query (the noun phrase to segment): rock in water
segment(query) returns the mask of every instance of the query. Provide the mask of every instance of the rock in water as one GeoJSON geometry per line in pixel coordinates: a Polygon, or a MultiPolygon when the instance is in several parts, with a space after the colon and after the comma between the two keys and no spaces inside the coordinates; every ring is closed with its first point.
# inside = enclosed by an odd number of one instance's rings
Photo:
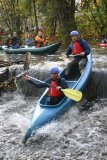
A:
{"type": "Polygon", "coordinates": [[[9,68],[8,67],[6,68],[2,67],[4,68],[0,68],[0,82],[2,82],[6,81],[9,77],[9,68]]]}

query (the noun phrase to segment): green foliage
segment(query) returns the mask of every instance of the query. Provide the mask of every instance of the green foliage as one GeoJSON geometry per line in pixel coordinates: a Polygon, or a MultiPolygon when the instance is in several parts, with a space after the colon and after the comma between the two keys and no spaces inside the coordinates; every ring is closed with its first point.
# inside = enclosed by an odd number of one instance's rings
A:
{"type": "MultiPolygon", "coordinates": [[[[40,27],[44,28],[45,37],[46,36],[50,37],[50,41],[54,41],[58,40],[63,41],[63,42],[68,44],[70,39],[69,34],[72,30],[77,29],[78,29],[82,37],[86,38],[87,40],[94,41],[98,38],[101,38],[102,35],[107,35],[107,1],[105,0],[82,0],[80,5],[79,3],[75,5],[75,0],[22,0],[3,0],[1,1],[0,2],[0,13],[1,25],[3,26],[11,32],[14,31],[18,32],[20,34],[27,32],[27,27],[29,32],[31,28],[37,27],[35,28],[40,27]],[[78,11],[78,15],[75,15],[75,11],[78,11]]],[[[35,30],[34,29],[34,34],[36,34],[35,30]]]]}
{"type": "Polygon", "coordinates": [[[100,39],[102,35],[107,35],[107,1],[103,0],[98,0],[92,1],[94,0],[86,1],[88,0],[83,0],[82,3],[82,9],[79,16],[76,17],[76,23],[78,27],[79,30],[83,36],[88,38],[89,40],[93,40],[93,41],[97,40],[98,36],[99,38],[100,39]]]}
{"type": "Polygon", "coordinates": [[[61,39],[59,40],[63,41],[67,42],[66,41],[69,36],[69,32],[74,28],[75,28],[75,0],[64,0],[60,1],[54,0],[55,1],[51,0],[47,0],[47,1],[42,0],[38,2],[43,4],[39,7],[41,11],[42,9],[42,14],[45,18],[43,23],[44,29],[45,27],[45,31],[50,37],[54,37],[56,34],[57,39],[61,39]]]}

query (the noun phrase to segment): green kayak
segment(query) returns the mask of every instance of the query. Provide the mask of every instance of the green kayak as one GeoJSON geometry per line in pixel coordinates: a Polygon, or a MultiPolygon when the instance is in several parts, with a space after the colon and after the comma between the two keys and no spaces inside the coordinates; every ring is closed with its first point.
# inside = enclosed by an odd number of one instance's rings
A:
{"type": "Polygon", "coordinates": [[[3,47],[3,50],[8,54],[26,54],[26,52],[30,52],[32,54],[44,54],[48,53],[46,54],[50,53],[51,54],[56,52],[59,48],[61,44],[62,43],[57,43],[43,47],[36,48],[35,46],[29,47],[27,45],[27,47],[15,49],[3,47]]]}

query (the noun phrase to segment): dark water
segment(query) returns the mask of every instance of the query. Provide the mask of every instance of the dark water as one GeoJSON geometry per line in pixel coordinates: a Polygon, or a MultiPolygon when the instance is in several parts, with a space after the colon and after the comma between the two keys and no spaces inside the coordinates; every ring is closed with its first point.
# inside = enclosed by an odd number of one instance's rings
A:
{"type": "MultiPolygon", "coordinates": [[[[43,90],[38,90],[29,84],[26,88],[26,83],[20,80],[21,90],[20,88],[14,92],[10,93],[9,92],[4,94],[0,97],[0,160],[107,160],[107,123],[106,125],[107,118],[107,102],[106,98],[107,90],[107,82],[106,84],[107,73],[106,69],[107,65],[107,58],[106,54],[107,50],[103,49],[93,49],[93,78],[89,81],[94,83],[88,83],[88,90],[85,91],[85,97],[89,99],[89,102],[86,99],[72,107],[71,107],[69,111],[58,120],[51,123],[38,130],[37,134],[30,140],[25,147],[21,142],[22,138],[27,128],[29,127],[31,118],[39,96],[43,90]],[[89,105],[90,109],[86,111],[80,112],[79,111],[80,106],[86,106],[89,105]],[[23,93],[29,93],[30,97],[26,97],[23,93]],[[31,94],[33,89],[34,93],[35,94],[31,94]],[[92,96],[90,101],[90,95],[92,96]]],[[[33,76],[43,80],[48,77],[49,73],[49,67],[56,64],[62,69],[68,62],[67,58],[65,61],[58,59],[59,55],[43,56],[34,56],[34,54],[31,58],[31,62],[29,74],[33,76]]],[[[22,56],[0,54],[0,59],[8,59],[12,60],[19,59],[25,59],[24,55],[22,56]]],[[[21,73],[23,70],[23,65],[15,65],[10,67],[11,71],[15,69],[17,73],[21,73]]]]}

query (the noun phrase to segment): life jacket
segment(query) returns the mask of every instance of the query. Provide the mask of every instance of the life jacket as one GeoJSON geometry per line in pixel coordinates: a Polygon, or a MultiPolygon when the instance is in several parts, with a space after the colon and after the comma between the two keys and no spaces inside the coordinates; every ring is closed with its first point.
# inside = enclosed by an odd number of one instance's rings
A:
{"type": "Polygon", "coordinates": [[[83,47],[81,46],[80,42],[76,41],[73,43],[72,52],[75,56],[76,55],[79,54],[84,51],[83,47]]]}
{"type": "Polygon", "coordinates": [[[35,46],[37,47],[41,47],[45,45],[46,45],[46,43],[44,39],[42,37],[36,36],[35,41],[35,46]]]}
{"type": "Polygon", "coordinates": [[[59,82],[57,81],[58,82],[51,80],[50,84],[49,93],[48,91],[49,96],[54,97],[58,97],[64,94],[59,90],[58,90],[52,86],[58,87],[56,86],[59,86],[59,82]]]}

